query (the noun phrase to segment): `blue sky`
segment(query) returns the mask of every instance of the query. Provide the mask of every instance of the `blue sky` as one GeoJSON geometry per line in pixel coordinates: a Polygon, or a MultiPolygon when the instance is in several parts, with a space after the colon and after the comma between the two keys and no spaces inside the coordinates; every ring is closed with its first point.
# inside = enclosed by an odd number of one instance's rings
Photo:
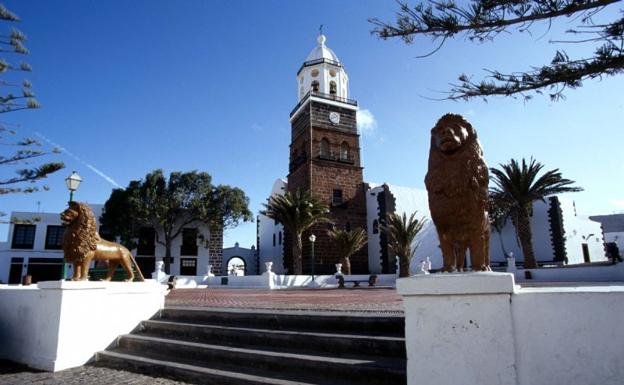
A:
{"type": "MultiPolygon", "coordinates": [[[[74,169],[85,179],[75,198],[92,203],[105,203],[115,183],[122,186],[159,167],[169,171],[205,170],[212,175],[214,183],[238,186],[250,196],[250,208],[257,214],[277,177],[286,177],[290,137],[289,112],[297,102],[296,72],[316,42],[319,24],[324,24],[328,43],[344,64],[350,78],[350,93],[373,118],[362,132],[361,144],[365,181],[424,188],[430,129],[444,112],[462,113],[477,129],[489,166],[495,166],[512,158],[535,157],[549,169],[560,168],[564,176],[576,181],[586,191],[573,194],[579,214],[603,214],[624,211],[624,164],[621,159],[624,136],[624,78],[620,76],[585,82],[583,88],[566,91],[566,100],[554,103],[544,96],[527,103],[512,99],[475,100],[470,102],[433,101],[427,98],[435,97],[462,72],[480,78],[484,68],[515,72],[550,61],[556,49],[566,48],[571,57],[590,53],[592,46],[549,44],[549,39],[577,24],[567,20],[556,23],[548,36],[544,25],[535,25],[531,34],[503,34],[491,42],[476,45],[460,38],[449,42],[430,58],[416,59],[436,46],[424,37],[409,46],[398,40],[382,41],[370,34],[369,16],[392,21],[397,4],[393,1],[309,1],[47,1],[24,0],[3,2],[24,20],[17,26],[28,35],[29,60],[34,70],[29,77],[43,109],[7,114],[4,121],[21,124],[21,133],[33,136],[39,134],[69,151],[51,158],[61,159],[68,167],[47,180],[51,192],[0,197],[0,211],[37,211],[37,201],[43,211],[62,212],[68,197],[63,180],[74,169]]],[[[226,247],[237,241],[247,247],[255,243],[255,224],[246,224],[226,233],[226,247]]],[[[620,3],[603,11],[600,17],[609,20],[619,15],[620,3]]],[[[0,226],[0,239],[6,239],[7,226],[0,226]]]]}

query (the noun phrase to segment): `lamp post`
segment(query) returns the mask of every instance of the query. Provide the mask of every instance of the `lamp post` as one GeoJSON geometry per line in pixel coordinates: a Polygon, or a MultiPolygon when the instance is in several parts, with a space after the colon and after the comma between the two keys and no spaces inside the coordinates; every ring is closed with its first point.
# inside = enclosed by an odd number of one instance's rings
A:
{"type": "Polygon", "coordinates": [[[311,234],[309,238],[309,239],[311,243],[311,249],[312,269],[312,285],[314,285],[314,281],[315,263],[314,244],[315,244],[316,236],[313,234],[311,234]]]}
{"type": "Polygon", "coordinates": [[[76,171],[73,171],[72,174],[65,179],[66,185],[68,189],[70,192],[70,197],[69,202],[73,201],[73,192],[77,190],[79,186],[82,181],[81,177],[78,175],[76,171]]]}
{"type": "MultiPolygon", "coordinates": [[[[73,171],[72,174],[65,179],[66,185],[69,191],[70,191],[70,195],[69,202],[73,202],[73,192],[77,190],[82,180],[76,171],[73,171]]],[[[63,258],[62,273],[62,280],[66,280],[66,263],[65,258],[63,258]]]]}

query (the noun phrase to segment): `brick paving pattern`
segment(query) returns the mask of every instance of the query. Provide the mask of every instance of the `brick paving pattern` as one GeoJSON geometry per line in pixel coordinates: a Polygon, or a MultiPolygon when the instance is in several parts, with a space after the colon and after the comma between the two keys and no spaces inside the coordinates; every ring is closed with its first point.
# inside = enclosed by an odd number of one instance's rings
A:
{"type": "Polygon", "coordinates": [[[29,384],[46,385],[116,385],[120,384],[133,385],[186,385],[187,383],[161,378],[157,378],[130,372],[90,365],[65,370],[54,373],[44,372],[40,372],[9,362],[4,361],[0,365],[0,384],[5,385],[25,385],[29,384]]]}
{"type": "Polygon", "coordinates": [[[166,297],[166,308],[171,306],[257,309],[299,310],[314,311],[339,311],[377,313],[403,313],[403,306],[401,298],[394,289],[388,288],[328,289],[277,290],[261,289],[242,289],[206,288],[204,289],[174,289],[166,297]]]}

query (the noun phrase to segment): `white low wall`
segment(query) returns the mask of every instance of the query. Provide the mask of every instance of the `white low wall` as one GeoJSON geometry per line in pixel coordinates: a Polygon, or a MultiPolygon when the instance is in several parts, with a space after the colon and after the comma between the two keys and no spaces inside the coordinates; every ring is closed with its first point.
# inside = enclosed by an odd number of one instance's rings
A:
{"type": "Polygon", "coordinates": [[[166,287],[151,280],[144,282],[88,282],[48,281],[29,286],[14,286],[0,285],[0,353],[0,357],[25,364],[34,368],[49,371],[56,371],[83,365],[91,359],[96,352],[104,349],[120,335],[131,332],[142,320],[148,319],[163,308],[166,287]]]}
{"type": "MultiPolygon", "coordinates": [[[[313,284],[311,275],[289,275],[265,274],[254,276],[214,276],[210,277],[206,276],[176,276],[176,288],[218,287],[243,288],[289,289],[302,288],[338,288],[338,281],[334,275],[323,275],[315,276],[313,284]],[[222,278],[227,278],[227,285],[222,285],[222,278]]],[[[392,274],[379,274],[376,286],[395,286],[396,275],[392,274]]],[[[345,280],[368,280],[370,275],[345,275],[345,280]]],[[[347,287],[351,287],[351,284],[346,284],[347,287]]],[[[360,286],[366,287],[367,283],[360,286]]]]}
{"type": "Polygon", "coordinates": [[[599,264],[575,265],[570,265],[563,267],[547,267],[536,269],[518,269],[515,273],[516,280],[521,281],[525,281],[525,271],[530,271],[532,276],[532,280],[540,281],[561,282],[581,281],[582,282],[624,282],[624,263],[610,264],[603,263],[599,264]]]}
{"type": "Polygon", "coordinates": [[[624,329],[618,326],[624,317],[624,286],[535,288],[522,288],[514,285],[513,275],[506,273],[469,273],[465,274],[435,274],[411,277],[397,280],[397,290],[404,300],[408,365],[408,384],[463,384],[467,385],[496,384],[523,385],[547,384],[552,385],[621,384],[624,377],[623,354],[624,329]]]}

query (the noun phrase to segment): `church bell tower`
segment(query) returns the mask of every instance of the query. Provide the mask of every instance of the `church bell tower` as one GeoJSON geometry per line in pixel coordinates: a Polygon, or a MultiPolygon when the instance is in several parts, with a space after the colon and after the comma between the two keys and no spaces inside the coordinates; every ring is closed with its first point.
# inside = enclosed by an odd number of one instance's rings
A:
{"type": "MultiPolygon", "coordinates": [[[[318,38],[318,44],[309,54],[297,73],[297,86],[298,102],[290,114],[291,136],[288,187],[288,191],[307,190],[330,207],[330,217],[334,222],[334,226],[349,230],[360,227],[366,230],[366,212],[365,189],[361,164],[359,137],[357,130],[356,113],[358,109],[358,102],[348,98],[348,77],[343,65],[333,51],[325,45],[326,37],[321,34],[318,38]]],[[[330,227],[326,223],[315,226],[304,235],[303,254],[303,271],[309,275],[312,266],[311,247],[307,237],[312,233],[316,236],[315,249],[315,272],[319,274],[330,274],[335,272],[334,264],[340,262],[335,247],[327,232],[330,227]]],[[[367,274],[368,270],[367,247],[351,257],[352,273],[367,274]]],[[[288,240],[284,252],[284,263],[286,268],[292,268],[292,251],[288,240]]]]}

